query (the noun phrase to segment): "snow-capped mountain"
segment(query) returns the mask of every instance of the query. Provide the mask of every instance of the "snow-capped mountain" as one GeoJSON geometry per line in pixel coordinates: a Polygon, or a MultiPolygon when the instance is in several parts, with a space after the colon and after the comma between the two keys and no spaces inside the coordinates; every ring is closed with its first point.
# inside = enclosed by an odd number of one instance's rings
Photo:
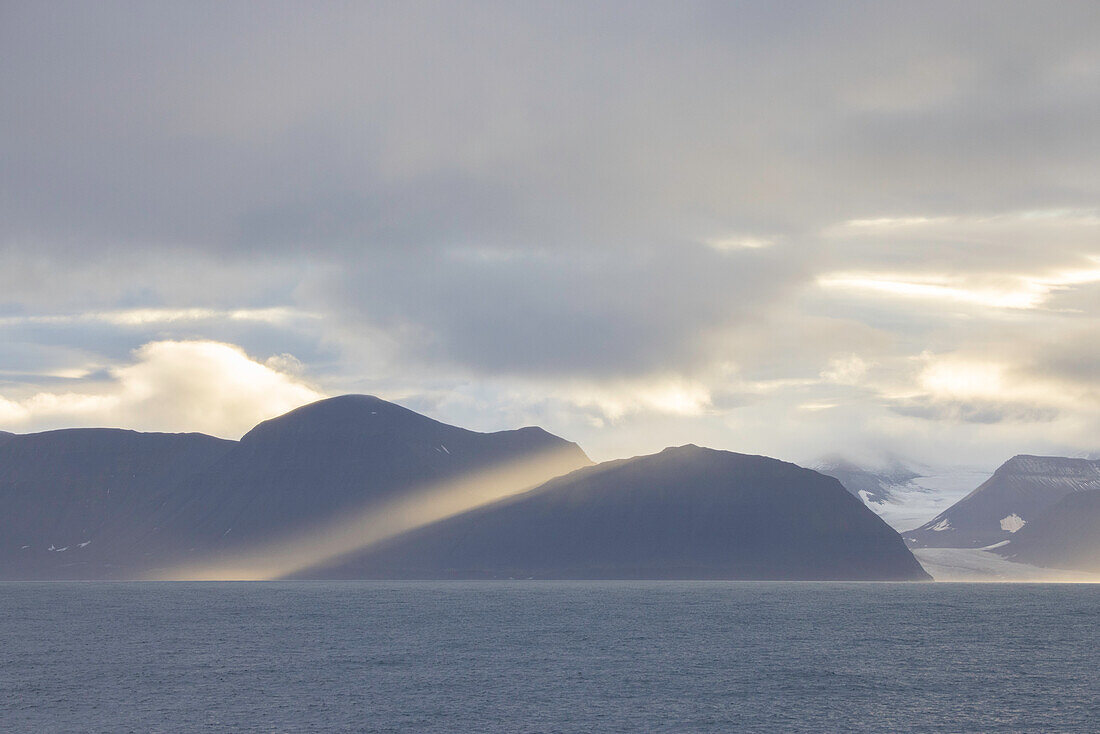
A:
{"type": "Polygon", "coordinates": [[[1100,489],[1100,461],[1074,458],[1019,455],[1007,461],[987,480],[963,498],[919,527],[904,533],[906,540],[912,547],[975,548],[994,546],[1011,541],[1015,535],[1066,496],[1079,492],[1100,489]]]}
{"type": "Polygon", "coordinates": [[[832,455],[812,463],[813,469],[839,480],[842,485],[894,528],[900,531],[908,530],[941,512],[969,492],[989,476],[988,471],[970,467],[954,467],[936,468],[892,458],[877,465],[861,465],[840,456],[832,455]]]}
{"type": "Polygon", "coordinates": [[[858,497],[866,504],[884,504],[896,499],[898,494],[914,490],[911,481],[920,475],[897,460],[879,469],[870,470],[838,455],[831,455],[816,462],[812,468],[824,474],[837,478],[849,492],[858,497]]]}

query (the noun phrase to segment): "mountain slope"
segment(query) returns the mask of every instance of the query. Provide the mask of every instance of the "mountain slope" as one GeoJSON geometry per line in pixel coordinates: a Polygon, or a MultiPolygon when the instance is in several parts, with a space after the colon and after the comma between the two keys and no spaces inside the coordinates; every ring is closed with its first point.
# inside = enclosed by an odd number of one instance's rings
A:
{"type": "Polygon", "coordinates": [[[237,443],[196,434],[146,434],[108,429],[84,429],[15,436],[0,445],[0,578],[136,578],[149,572],[285,538],[406,494],[493,467],[527,462],[548,455],[554,460],[537,464],[534,484],[591,463],[577,446],[535,427],[481,434],[441,423],[376,397],[353,395],[319,401],[258,425],[237,443]]]}
{"type": "Polygon", "coordinates": [[[1100,488],[1100,461],[1073,458],[1020,455],[1003,464],[987,481],[954,505],[920,527],[904,533],[907,542],[914,547],[983,547],[1011,540],[1015,534],[1064,497],[1073,493],[1100,488]]]}
{"type": "Polygon", "coordinates": [[[458,476],[549,452],[562,454],[560,470],[547,477],[592,464],[578,446],[535,427],[482,434],[442,423],[373,396],[349,395],[316,402],[256,426],[219,461],[197,475],[166,510],[169,520],[158,535],[161,542],[175,545],[198,542],[201,547],[237,547],[275,538],[291,529],[305,527],[458,476]]]}
{"type": "Polygon", "coordinates": [[[951,506],[989,476],[989,472],[963,466],[934,467],[904,463],[894,459],[881,466],[861,466],[842,457],[834,456],[818,460],[811,468],[838,479],[850,492],[858,497],[893,528],[901,532],[917,526],[951,506]]]}
{"type": "Polygon", "coordinates": [[[180,479],[199,468],[214,463],[232,447],[234,443],[200,434],[160,434],[111,429],[70,429],[35,434],[11,435],[0,444],[0,578],[109,576],[133,553],[134,531],[155,527],[161,518],[160,509],[174,492],[180,479]]]}
{"type": "Polygon", "coordinates": [[[1092,573],[1100,573],[1100,488],[1067,494],[1032,521],[1027,523],[1008,543],[996,549],[996,552],[1011,560],[1051,568],[1080,570],[1092,573]]]}
{"type": "Polygon", "coordinates": [[[684,446],[649,456],[601,464],[555,479],[529,492],[407,534],[336,563],[298,574],[303,577],[466,578],[649,578],[918,580],[928,578],[896,533],[832,479],[815,472],[769,458],[684,446]]]}
{"type": "Polygon", "coordinates": [[[812,466],[814,470],[837,479],[849,492],[869,505],[873,504],[882,505],[896,499],[898,494],[912,489],[911,481],[921,475],[897,463],[876,471],[869,470],[843,457],[832,455],[821,459],[812,466]]]}

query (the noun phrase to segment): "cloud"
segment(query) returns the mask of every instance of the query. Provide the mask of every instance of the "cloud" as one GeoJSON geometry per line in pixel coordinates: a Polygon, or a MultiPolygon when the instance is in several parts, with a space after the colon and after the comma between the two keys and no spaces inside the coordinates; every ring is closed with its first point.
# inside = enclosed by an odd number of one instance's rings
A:
{"type": "Polygon", "coordinates": [[[956,212],[998,205],[1077,207],[1095,203],[1095,14],[1087,5],[1064,5],[1056,15],[1024,4],[998,9],[996,22],[981,8],[924,2],[920,9],[834,5],[791,10],[766,3],[716,3],[603,5],[572,9],[491,3],[462,9],[439,3],[287,6],[261,13],[228,4],[199,2],[136,14],[122,4],[68,5],[55,13],[24,3],[6,13],[1,89],[24,104],[5,105],[0,207],[4,245],[73,256],[83,251],[130,253],[154,244],[162,250],[285,255],[449,248],[457,244],[566,249],[729,237],[768,240],[817,230],[841,217],[868,220],[896,216],[898,201],[956,212]]]}
{"type": "Polygon", "coordinates": [[[839,384],[850,385],[858,384],[866,374],[868,369],[867,363],[857,355],[853,354],[844,357],[837,357],[830,360],[828,368],[820,373],[821,378],[827,381],[839,384]]]}
{"type": "Polygon", "coordinates": [[[717,238],[713,238],[706,240],[705,244],[714,249],[720,251],[733,251],[743,249],[758,249],[772,246],[775,242],[771,239],[763,237],[747,235],[735,235],[717,238]]]}
{"type": "Polygon", "coordinates": [[[891,410],[900,415],[932,421],[989,424],[1008,422],[1021,423],[1049,423],[1059,418],[1059,411],[1055,408],[1045,406],[1023,405],[1009,401],[988,400],[984,401],[963,401],[959,400],[935,401],[920,398],[891,406],[891,410]]]}
{"type": "Polygon", "coordinates": [[[878,264],[880,269],[820,273],[817,284],[827,289],[944,303],[1010,309],[1033,309],[1046,306],[1058,294],[1100,281],[1100,215],[1096,209],[1053,209],[1018,211],[988,215],[913,216],[850,220],[825,229],[825,239],[837,243],[845,258],[863,265],[878,264]]]}
{"type": "Polygon", "coordinates": [[[957,303],[991,307],[1024,309],[1040,307],[1046,300],[1055,286],[1032,281],[1020,283],[1014,290],[1011,286],[1002,289],[961,287],[948,284],[952,280],[946,276],[926,276],[920,279],[903,276],[879,274],[829,274],[818,278],[818,284],[823,287],[876,293],[888,296],[925,299],[945,303],[957,303]]]}
{"type": "MultiPolygon", "coordinates": [[[[787,455],[885,441],[932,456],[1015,453],[1027,446],[1074,446],[1093,440],[1098,414],[1093,336],[1100,327],[1099,201],[1100,19],[1092,2],[1062,2],[1057,11],[1025,3],[788,4],[691,1],[583,5],[432,2],[250,6],[202,1],[143,7],[114,3],[8,4],[0,30],[0,396],[0,417],[28,428],[70,422],[240,431],[201,390],[143,344],[239,344],[275,395],[369,391],[440,410],[439,417],[487,429],[534,421],[583,442],[602,458],[686,440],[787,455]],[[959,374],[927,372],[926,355],[996,365],[1007,403],[961,390],[959,374]],[[139,398],[137,384],[162,384],[163,400],[139,398]],[[209,409],[190,414],[172,390],[209,409]]],[[[213,383],[246,363],[179,349],[213,383]]],[[[238,379],[219,401],[253,393],[238,379]]]]}
{"type": "Polygon", "coordinates": [[[131,363],[110,368],[108,378],[85,386],[82,391],[40,392],[18,401],[0,397],[0,422],[10,430],[32,430],[54,427],[101,425],[156,431],[182,432],[197,431],[235,439],[257,423],[324,396],[295,375],[284,370],[293,358],[284,354],[260,364],[235,345],[206,341],[162,341],[148,343],[135,351],[131,363]]]}
{"type": "Polygon", "coordinates": [[[596,409],[601,426],[603,420],[616,421],[634,412],[682,415],[700,415],[710,408],[712,400],[710,391],[705,384],[688,382],[676,376],[662,378],[658,376],[634,381],[621,381],[610,384],[568,385],[558,391],[555,396],[582,409],[596,409]]]}
{"type": "Polygon", "coordinates": [[[244,309],[224,310],[192,307],[175,309],[163,308],[122,309],[107,311],[90,311],[73,314],[10,316],[0,318],[0,327],[28,325],[59,325],[66,326],[76,324],[101,323],[125,327],[142,327],[152,325],[192,322],[208,322],[221,320],[275,324],[283,324],[297,319],[317,318],[309,314],[303,314],[286,307],[273,307],[257,309],[244,309]]]}
{"type": "Polygon", "coordinates": [[[739,327],[763,321],[774,305],[792,297],[805,278],[805,271],[774,248],[727,255],[701,247],[640,252],[612,248],[590,253],[530,255],[517,252],[513,257],[473,258],[466,256],[436,259],[393,256],[367,258],[335,273],[325,273],[299,291],[302,296],[323,307],[349,338],[382,332],[390,336],[400,360],[481,375],[600,378],[625,377],[710,367],[719,335],[739,327]]]}

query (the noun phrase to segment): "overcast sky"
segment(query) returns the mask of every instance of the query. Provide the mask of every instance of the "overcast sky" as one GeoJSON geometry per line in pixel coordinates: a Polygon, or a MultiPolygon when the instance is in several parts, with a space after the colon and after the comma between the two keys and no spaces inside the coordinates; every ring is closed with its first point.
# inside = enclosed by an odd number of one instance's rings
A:
{"type": "Polygon", "coordinates": [[[992,467],[1016,453],[1085,454],[1100,451],[1100,8],[1096,2],[710,3],[50,3],[0,2],[0,429],[18,432],[87,424],[240,436],[251,424],[321,396],[365,391],[479,431],[537,424],[580,443],[597,460],[633,455],[688,442],[803,461],[829,452],[992,467]]]}

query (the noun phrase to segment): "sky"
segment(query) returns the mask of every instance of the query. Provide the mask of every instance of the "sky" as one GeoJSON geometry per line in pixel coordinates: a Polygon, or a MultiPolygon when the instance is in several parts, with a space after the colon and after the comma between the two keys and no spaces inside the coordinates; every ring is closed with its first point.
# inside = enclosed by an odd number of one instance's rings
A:
{"type": "Polygon", "coordinates": [[[577,442],[599,461],[690,443],[805,462],[825,454],[992,467],[1017,453],[1088,455],[1100,452],[1100,5],[1095,2],[842,3],[698,2],[48,3],[1,0],[0,34],[0,430],[27,432],[77,425],[240,436],[257,422],[317,398],[351,392],[376,394],[447,422],[485,431],[535,424],[577,442]]]}

